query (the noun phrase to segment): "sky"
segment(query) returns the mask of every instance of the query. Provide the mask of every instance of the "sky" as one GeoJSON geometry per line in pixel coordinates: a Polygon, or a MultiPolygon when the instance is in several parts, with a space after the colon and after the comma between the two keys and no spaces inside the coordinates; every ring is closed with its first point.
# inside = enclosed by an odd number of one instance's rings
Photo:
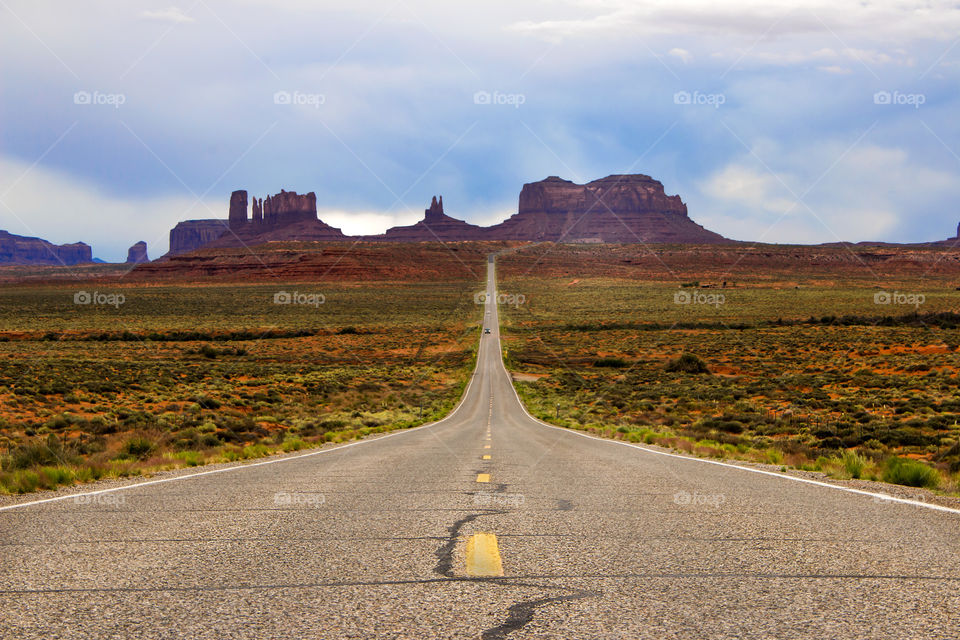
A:
{"type": "Polygon", "coordinates": [[[259,197],[281,191],[316,192],[320,219],[350,234],[373,233],[419,220],[433,195],[443,194],[447,214],[478,224],[494,224],[515,213],[521,185],[555,175],[581,183],[615,173],[648,173],[682,198],[695,222],[737,240],[790,243],[939,240],[955,235],[960,216],[960,4],[949,2],[783,0],[779,2],[692,0],[488,0],[484,2],[248,0],[85,1],[0,0],[0,229],[61,243],[87,241],[102,260],[121,261],[135,241],[146,240],[152,258],[167,252],[168,230],[184,219],[226,218],[230,192],[242,188],[259,197]]]}

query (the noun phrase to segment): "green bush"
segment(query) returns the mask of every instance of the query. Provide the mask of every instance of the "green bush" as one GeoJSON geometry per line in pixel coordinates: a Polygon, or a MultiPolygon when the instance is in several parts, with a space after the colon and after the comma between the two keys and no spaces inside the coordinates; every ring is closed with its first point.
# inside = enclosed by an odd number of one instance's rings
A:
{"type": "Polygon", "coordinates": [[[890,483],[914,487],[938,488],[941,478],[936,469],[922,463],[897,457],[893,457],[888,460],[883,473],[883,480],[890,483]]]}
{"type": "Polygon", "coordinates": [[[594,367],[621,368],[625,368],[629,366],[628,362],[621,358],[611,357],[599,358],[594,363],[594,367]]]}
{"type": "Polygon", "coordinates": [[[145,459],[154,449],[154,445],[149,439],[142,437],[134,437],[126,441],[122,447],[121,451],[124,456],[139,459],[145,459]]]}
{"type": "Polygon", "coordinates": [[[844,451],[842,458],[844,468],[851,478],[858,479],[862,476],[863,470],[866,464],[866,460],[861,456],[855,452],[851,451],[844,451]]]}
{"type": "Polygon", "coordinates": [[[683,354],[678,358],[670,360],[665,367],[668,372],[678,372],[694,374],[709,374],[710,370],[704,361],[696,355],[690,354],[683,354]]]}

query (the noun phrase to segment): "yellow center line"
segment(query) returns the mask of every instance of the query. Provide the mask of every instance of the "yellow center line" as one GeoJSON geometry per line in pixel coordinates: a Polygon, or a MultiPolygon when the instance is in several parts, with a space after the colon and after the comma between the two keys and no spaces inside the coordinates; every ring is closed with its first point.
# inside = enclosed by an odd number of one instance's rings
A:
{"type": "Polygon", "coordinates": [[[481,483],[489,483],[490,481],[490,474],[485,473],[481,473],[477,475],[476,482],[481,483]]]}
{"type": "Polygon", "coordinates": [[[471,577],[496,577],[504,575],[503,567],[496,536],[491,533],[478,533],[473,535],[468,539],[466,547],[466,574],[471,577]]]}
{"type": "Polygon", "coordinates": [[[484,446],[485,449],[489,449],[491,448],[491,444],[490,446],[489,444],[484,446]]]}
{"type": "Polygon", "coordinates": [[[482,458],[484,460],[489,460],[491,459],[491,455],[487,454],[488,455],[483,455],[482,458]]]}

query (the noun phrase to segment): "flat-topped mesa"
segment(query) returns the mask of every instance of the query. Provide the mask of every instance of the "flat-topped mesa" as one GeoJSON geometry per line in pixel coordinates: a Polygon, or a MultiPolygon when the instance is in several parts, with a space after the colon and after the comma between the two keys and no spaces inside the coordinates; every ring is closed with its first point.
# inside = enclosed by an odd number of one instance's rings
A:
{"type": "Polygon", "coordinates": [[[520,193],[518,212],[522,214],[531,212],[554,213],[567,213],[574,212],[583,214],[591,212],[634,213],[645,211],[654,211],[687,216],[687,208],[678,195],[666,196],[662,183],[646,175],[636,174],[632,175],[613,175],[581,185],[553,176],[539,182],[525,184],[520,193]]]}
{"type": "Polygon", "coordinates": [[[287,192],[281,188],[281,193],[266,197],[260,204],[262,215],[262,225],[268,227],[278,227],[296,222],[317,220],[316,194],[312,192],[299,196],[296,192],[287,192]]]}
{"type": "Polygon", "coordinates": [[[506,221],[489,229],[489,239],[518,240],[535,240],[561,242],[607,242],[626,243],[649,242],[704,243],[728,242],[725,238],[698,225],[687,216],[687,208],[678,195],[667,196],[661,183],[646,174],[613,175],[581,185],[552,175],[541,182],[524,184],[520,194],[517,213],[506,221]]]}
{"type": "Polygon", "coordinates": [[[40,238],[19,236],[10,233],[4,230],[0,230],[0,264],[30,264],[63,265],[71,266],[82,263],[88,263],[92,261],[92,251],[90,246],[81,242],[69,244],[56,245],[40,238]]]}
{"type": "Polygon", "coordinates": [[[248,219],[247,200],[247,192],[243,190],[234,191],[231,195],[229,214],[229,225],[232,230],[239,231],[246,229],[251,224],[259,228],[275,228],[299,222],[317,220],[316,196],[314,192],[301,195],[281,189],[280,193],[260,199],[253,197],[252,202],[252,220],[248,219]]]}
{"type": "Polygon", "coordinates": [[[169,233],[169,249],[168,256],[176,255],[193,251],[211,243],[227,232],[229,225],[229,221],[220,219],[206,219],[202,220],[191,220],[179,222],[169,233]]]}

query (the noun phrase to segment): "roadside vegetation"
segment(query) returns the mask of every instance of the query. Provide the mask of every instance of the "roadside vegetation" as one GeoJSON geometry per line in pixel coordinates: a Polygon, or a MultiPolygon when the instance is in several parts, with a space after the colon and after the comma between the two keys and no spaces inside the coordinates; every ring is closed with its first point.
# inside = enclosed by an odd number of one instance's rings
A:
{"type": "Polygon", "coordinates": [[[73,303],[76,288],[58,285],[12,288],[0,293],[0,493],[21,493],[110,477],[138,476],[163,470],[248,459],[280,452],[290,452],[426,423],[444,416],[458,401],[473,365],[481,312],[472,295],[480,285],[473,280],[403,283],[180,286],[124,286],[109,290],[125,294],[123,306],[81,306],[73,303]],[[324,294],[323,304],[274,304],[278,291],[324,294]]]}
{"type": "Polygon", "coordinates": [[[516,388],[532,414],[561,426],[632,442],[662,445],[699,456],[745,460],[826,473],[835,478],[871,480],[960,492],[960,299],[953,280],[944,276],[896,284],[900,296],[923,294],[922,306],[883,302],[887,289],[844,278],[827,286],[808,286],[794,274],[781,274],[791,286],[740,278],[737,284],[637,280],[578,273],[576,277],[541,277],[532,257],[518,253],[500,260],[500,289],[527,296],[523,306],[501,306],[504,349],[509,369],[519,374],[516,388]]]}

